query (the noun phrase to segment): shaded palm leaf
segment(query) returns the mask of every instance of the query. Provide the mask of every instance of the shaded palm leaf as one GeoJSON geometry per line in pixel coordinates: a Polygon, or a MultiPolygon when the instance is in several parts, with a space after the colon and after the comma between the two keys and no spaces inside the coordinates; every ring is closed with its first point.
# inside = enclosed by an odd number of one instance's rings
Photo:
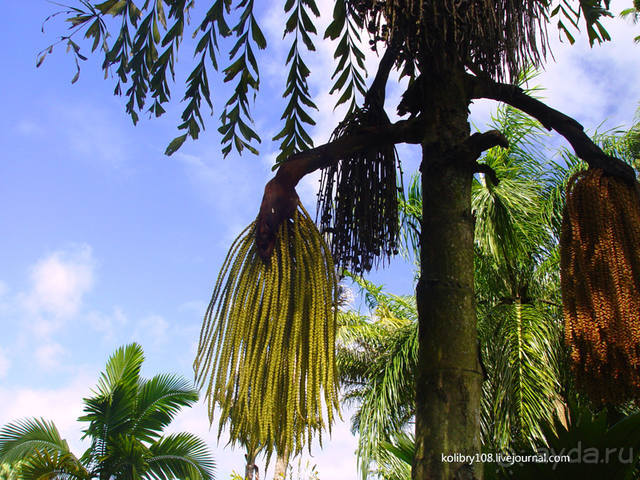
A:
{"type": "Polygon", "coordinates": [[[149,452],[147,447],[138,439],[132,436],[123,434],[110,437],[107,447],[106,454],[100,458],[99,470],[101,478],[121,478],[129,480],[136,480],[144,477],[149,468],[149,452]]]}
{"type": "Polygon", "coordinates": [[[488,380],[484,383],[483,414],[485,436],[495,448],[503,450],[515,444],[544,440],[541,425],[553,418],[559,389],[555,355],[559,340],[559,330],[553,320],[543,310],[532,305],[516,302],[496,306],[484,320],[480,328],[483,347],[483,357],[487,366],[488,380]]]}
{"type": "Polygon", "coordinates": [[[20,468],[19,477],[22,480],[83,480],[91,478],[90,474],[72,454],[64,454],[59,452],[43,450],[38,450],[24,460],[20,468]]]}
{"type": "Polygon", "coordinates": [[[411,477],[411,467],[415,453],[415,441],[413,435],[409,435],[403,432],[399,432],[394,434],[391,440],[381,442],[382,451],[380,468],[382,477],[386,480],[409,480],[411,477]]]}

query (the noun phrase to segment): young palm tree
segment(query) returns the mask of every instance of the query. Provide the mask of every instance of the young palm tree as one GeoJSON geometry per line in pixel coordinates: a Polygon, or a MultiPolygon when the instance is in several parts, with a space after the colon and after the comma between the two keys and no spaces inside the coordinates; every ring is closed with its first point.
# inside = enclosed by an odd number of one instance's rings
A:
{"type": "Polygon", "coordinates": [[[544,212],[547,178],[541,166],[545,163],[540,142],[541,125],[510,107],[500,107],[492,125],[504,132],[510,143],[509,149],[491,149],[482,160],[493,169],[499,182],[495,184],[483,177],[474,179],[472,190],[472,209],[475,220],[475,283],[479,337],[486,373],[483,389],[482,427],[485,444],[498,451],[543,439],[541,424],[552,419],[560,393],[557,355],[560,351],[561,320],[557,244],[544,212]]]}
{"type": "Polygon", "coordinates": [[[10,463],[21,461],[17,477],[22,480],[90,480],[144,479],[165,480],[176,478],[191,480],[213,480],[214,462],[203,440],[189,433],[163,434],[163,430],[169,425],[181,408],[193,405],[199,396],[186,379],[172,374],[159,374],[150,379],[140,378],[140,371],[144,358],[142,347],[135,343],[118,349],[109,359],[92,396],[84,399],[86,413],[78,419],[86,424],[83,438],[90,438],[91,446],[79,457],[74,455],[54,424],[43,419],[31,418],[10,423],[0,430],[0,461],[10,463]]]}

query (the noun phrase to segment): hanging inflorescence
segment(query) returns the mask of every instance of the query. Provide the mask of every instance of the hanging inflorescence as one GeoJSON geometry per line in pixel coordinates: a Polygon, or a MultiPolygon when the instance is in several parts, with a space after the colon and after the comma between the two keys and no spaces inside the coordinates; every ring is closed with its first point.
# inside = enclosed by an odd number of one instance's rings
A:
{"type": "Polygon", "coordinates": [[[327,246],[304,208],[299,204],[292,220],[285,220],[279,228],[274,251],[267,263],[258,256],[255,241],[255,222],[248,226],[233,243],[221,270],[205,316],[194,366],[197,384],[201,389],[205,384],[210,418],[213,422],[214,407],[219,407],[219,434],[227,425],[232,443],[259,445],[270,455],[273,450],[297,452],[310,443],[312,436],[331,424],[337,407],[334,349],[336,329],[337,281],[331,256],[327,246]]]}
{"type": "Polygon", "coordinates": [[[372,37],[372,42],[383,41],[390,42],[395,40],[402,48],[401,62],[412,62],[416,59],[444,58],[446,62],[454,61],[475,68],[499,80],[504,80],[509,74],[513,79],[527,65],[539,66],[546,55],[547,43],[546,25],[548,4],[539,0],[429,0],[350,0],[351,7],[362,16],[372,37]]]}
{"type": "Polygon", "coordinates": [[[640,200],[637,189],[621,180],[605,175],[600,169],[578,172],[569,182],[560,243],[562,296],[565,321],[565,338],[570,350],[571,359],[578,386],[596,402],[616,404],[627,400],[640,398],[640,200]]]}
{"type": "MultiPolygon", "coordinates": [[[[380,261],[398,253],[398,191],[402,192],[400,166],[394,144],[386,144],[361,150],[325,168],[322,174],[318,197],[317,218],[322,232],[329,235],[331,249],[336,265],[358,274],[368,271],[380,261]]],[[[333,133],[333,139],[357,133],[360,128],[389,121],[382,109],[365,107],[357,108],[342,121],[333,133]]]]}

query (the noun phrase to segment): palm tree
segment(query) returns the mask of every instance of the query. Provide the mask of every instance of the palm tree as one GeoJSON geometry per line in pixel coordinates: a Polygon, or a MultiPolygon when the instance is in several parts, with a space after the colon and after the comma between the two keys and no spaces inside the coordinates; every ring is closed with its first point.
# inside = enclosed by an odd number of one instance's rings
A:
{"type": "Polygon", "coordinates": [[[545,193],[556,176],[547,176],[541,166],[545,164],[540,143],[542,128],[538,123],[510,107],[501,107],[493,119],[494,127],[504,132],[510,143],[509,149],[491,149],[482,160],[493,169],[499,181],[497,185],[482,176],[474,179],[472,190],[472,210],[475,220],[475,285],[480,345],[486,371],[486,378],[483,384],[482,430],[485,444],[498,451],[543,439],[542,424],[552,420],[560,396],[559,363],[561,320],[557,242],[545,213],[546,198],[545,193]]]}
{"type": "Polygon", "coordinates": [[[369,472],[372,460],[377,466],[377,473],[385,475],[390,466],[385,460],[381,443],[409,425],[414,414],[415,383],[414,378],[417,359],[418,337],[417,309],[413,298],[397,296],[382,292],[382,288],[358,277],[350,276],[362,289],[369,308],[373,311],[372,319],[352,311],[339,313],[340,326],[337,337],[337,363],[340,381],[343,388],[343,402],[358,405],[352,421],[352,430],[359,433],[357,454],[360,461],[359,468],[365,478],[369,472]]]}
{"type": "MultiPolygon", "coordinates": [[[[544,440],[542,426],[551,421],[562,402],[560,379],[564,378],[563,349],[560,343],[561,321],[556,225],[563,201],[562,190],[568,173],[578,167],[553,164],[551,171],[543,171],[539,165],[546,163],[540,141],[543,133],[540,124],[510,107],[501,107],[493,117],[493,127],[504,131],[511,147],[489,149],[482,161],[490,166],[499,180],[497,184],[481,175],[475,178],[472,190],[472,205],[475,223],[475,287],[480,348],[485,368],[485,380],[483,384],[482,421],[483,444],[493,451],[522,446],[544,440]]],[[[342,313],[339,333],[338,364],[346,400],[358,402],[359,408],[353,420],[353,429],[359,432],[358,454],[362,472],[366,475],[373,460],[377,466],[377,472],[385,478],[400,478],[408,473],[407,464],[398,463],[387,447],[408,442],[402,432],[414,414],[413,381],[417,359],[417,314],[414,301],[383,293],[380,288],[357,278],[374,313],[372,321],[354,312],[342,313]]],[[[405,251],[417,251],[420,230],[422,195],[419,176],[414,176],[406,199],[401,204],[405,251]]]]}
{"type": "MultiPolygon", "coordinates": [[[[481,174],[475,177],[472,186],[472,212],[474,219],[475,291],[479,341],[485,372],[482,405],[482,425],[483,443],[497,451],[523,443],[532,443],[543,438],[541,426],[552,419],[560,401],[560,379],[565,372],[562,368],[561,323],[558,252],[557,248],[566,180],[580,165],[575,161],[556,163],[546,161],[542,141],[544,131],[539,123],[509,106],[501,106],[492,118],[492,127],[504,133],[510,144],[508,149],[497,147],[487,151],[481,161],[493,171],[498,181],[481,174]]],[[[412,181],[406,201],[401,203],[405,250],[418,252],[422,205],[420,181],[417,175],[412,181]]]]}
{"type": "Polygon", "coordinates": [[[55,480],[80,480],[143,479],[166,480],[174,478],[189,480],[213,480],[214,462],[203,440],[189,433],[178,433],[163,435],[163,431],[171,422],[181,408],[193,405],[198,400],[198,394],[184,377],[168,374],[159,374],[150,379],[140,378],[140,371],[144,358],[141,346],[135,343],[117,349],[109,359],[92,396],[84,399],[84,414],[78,420],[86,423],[83,437],[91,440],[90,446],[79,458],[72,453],[66,440],[62,438],[54,423],[42,419],[30,418],[8,424],[0,430],[0,461],[10,463],[22,461],[18,478],[25,480],[40,480],[44,478],[55,480]]]}

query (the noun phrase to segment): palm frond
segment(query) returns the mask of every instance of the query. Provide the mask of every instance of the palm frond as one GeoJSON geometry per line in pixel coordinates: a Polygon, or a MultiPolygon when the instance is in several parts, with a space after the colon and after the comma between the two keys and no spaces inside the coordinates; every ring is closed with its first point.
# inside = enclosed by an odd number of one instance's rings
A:
{"type": "Polygon", "coordinates": [[[358,277],[352,277],[369,296],[368,304],[375,307],[371,319],[352,312],[342,313],[338,339],[336,361],[343,390],[343,402],[358,405],[352,420],[352,431],[359,433],[358,455],[361,473],[366,476],[372,461],[379,461],[382,454],[380,442],[403,428],[413,415],[414,375],[417,358],[417,312],[413,299],[383,293],[381,288],[358,277]]]}
{"type": "Polygon", "coordinates": [[[150,477],[157,480],[169,480],[176,478],[187,480],[213,480],[215,464],[204,441],[195,436],[188,433],[177,433],[163,437],[149,447],[150,454],[148,461],[150,477]]]}
{"type": "Polygon", "coordinates": [[[159,437],[163,429],[169,425],[181,408],[193,405],[198,399],[198,393],[186,379],[180,376],[168,374],[159,374],[148,380],[142,381],[139,386],[130,434],[144,441],[150,441],[159,437]]]}
{"type": "Polygon", "coordinates": [[[91,474],[83,467],[76,457],[69,453],[65,454],[60,452],[43,450],[38,450],[24,460],[21,465],[19,471],[19,478],[22,480],[87,480],[91,478],[91,474]]]}
{"type": "Polygon", "coordinates": [[[560,345],[560,324],[543,310],[517,300],[512,303],[496,305],[487,317],[480,319],[481,342],[488,378],[484,385],[483,412],[483,423],[485,438],[494,448],[503,449],[510,447],[513,443],[521,445],[525,443],[533,444],[544,439],[541,425],[553,418],[557,399],[559,395],[557,351],[560,345]]]}
{"type": "Polygon", "coordinates": [[[403,432],[398,432],[392,436],[391,440],[381,442],[382,453],[379,468],[380,473],[384,480],[409,480],[411,477],[411,467],[415,453],[415,440],[413,434],[410,435],[403,432]]]}
{"type": "Polygon", "coordinates": [[[135,342],[126,346],[119,347],[111,356],[107,362],[105,370],[100,377],[97,388],[97,394],[108,395],[117,387],[120,386],[127,388],[135,388],[139,380],[141,367],[144,360],[144,353],[141,346],[135,342]]]}
{"type": "Polygon", "coordinates": [[[84,399],[84,415],[77,419],[88,424],[84,431],[83,438],[91,437],[92,447],[90,454],[99,457],[105,454],[109,436],[130,432],[133,418],[131,414],[135,407],[137,389],[135,385],[115,385],[109,393],[103,393],[84,399]]]}
{"type": "Polygon", "coordinates": [[[19,461],[32,455],[39,451],[54,452],[61,455],[71,454],[66,440],[62,439],[57,428],[53,422],[47,421],[41,418],[29,418],[10,423],[3,427],[0,431],[0,461],[10,463],[19,461]]]}
{"type": "Polygon", "coordinates": [[[150,455],[147,447],[137,438],[133,436],[124,434],[110,436],[105,454],[99,460],[99,466],[97,470],[101,478],[121,478],[137,480],[142,478],[149,468],[148,459],[150,455]]]}
{"type": "Polygon", "coordinates": [[[419,262],[420,253],[420,238],[422,215],[422,200],[421,177],[419,172],[411,176],[411,181],[406,196],[398,199],[401,228],[400,231],[400,244],[402,253],[409,259],[413,259],[415,264],[419,262]]]}

